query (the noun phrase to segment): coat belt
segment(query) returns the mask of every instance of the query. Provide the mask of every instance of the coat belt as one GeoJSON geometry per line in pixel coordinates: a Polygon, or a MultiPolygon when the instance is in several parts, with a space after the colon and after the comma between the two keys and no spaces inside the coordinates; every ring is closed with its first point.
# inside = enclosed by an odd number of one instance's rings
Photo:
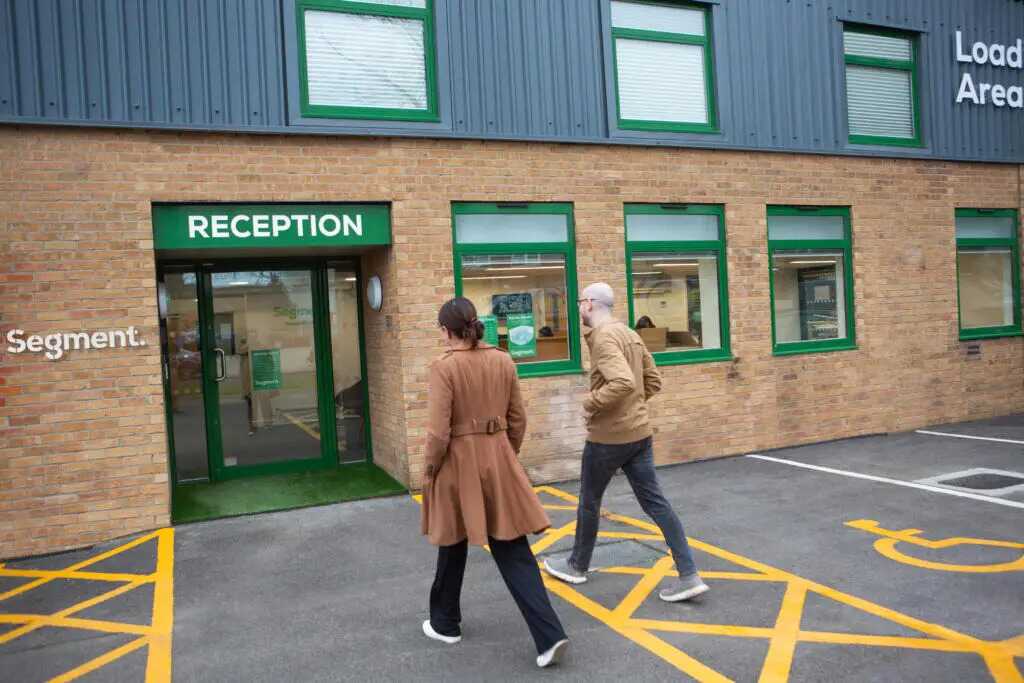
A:
{"type": "Polygon", "coordinates": [[[480,418],[452,425],[451,436],[452,438],[474,434],[493,434],[507,430],[508,426],[506,418],[502,417],[493,417],[489,418],[480,418]]]}

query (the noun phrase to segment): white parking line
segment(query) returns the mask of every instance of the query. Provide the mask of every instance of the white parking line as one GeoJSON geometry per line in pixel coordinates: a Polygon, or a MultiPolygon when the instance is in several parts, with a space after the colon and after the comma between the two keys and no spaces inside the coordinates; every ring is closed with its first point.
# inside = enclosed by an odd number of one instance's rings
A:
{"type": "Polygon", "coordinates": [[[1001,499],[957,490],[882,477],[809,464],[801,462],[757,454],[748,454],[746,457],[822,472],[860,479],[884,483],[980,501],[1015,508],[1024,509],[1024,502],[1001,499]]]}
{"type": "Polygon", "coordinates": [[[1015,444],[1024,445],[1024,441],[991,437],[986,437],[970,435],[958,434],[924,430],[914,430],[920,434],[942,436],[965,439],[1015,444]]]}

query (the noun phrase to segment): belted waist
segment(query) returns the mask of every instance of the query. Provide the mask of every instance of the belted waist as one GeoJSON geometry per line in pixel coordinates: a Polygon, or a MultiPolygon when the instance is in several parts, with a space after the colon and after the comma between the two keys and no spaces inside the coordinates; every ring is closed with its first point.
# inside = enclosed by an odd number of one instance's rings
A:
{"type": "Polygon", "coordinates": [[[508,426],[506,418],[502,417],[494,417],[490,418],[480,418],[452,425],[451,438],[474,434],[493,434],[507,430],[508,426]]]}

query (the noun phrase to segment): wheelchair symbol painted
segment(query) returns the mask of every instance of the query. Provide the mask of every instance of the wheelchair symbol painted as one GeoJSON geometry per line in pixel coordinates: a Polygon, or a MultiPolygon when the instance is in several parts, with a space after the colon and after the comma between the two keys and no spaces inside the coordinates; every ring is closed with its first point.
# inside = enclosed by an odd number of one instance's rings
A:
{"type": "Polygon", "coordinates": [[[942,571],[969,573],[997,573],[1017,571],[1024,571],[1024,543],[965,537],[953,537],[934,541],[919,537],[924,532],[919,529],[890,530],[880,527],[878,521],[862,519],[847,522],[846,526],[882,536],[874,544],[875,550],[883,556],[894,561],[921,568],[942,571]],[[965,545],[1018,549],[1022,551],[1020,557],[1013,561],[993,564],[965,565],[935,562],[914,557],[905,554],[895,547],[900,543],[905,543],[928,549],[938,550],[965,545]]]}

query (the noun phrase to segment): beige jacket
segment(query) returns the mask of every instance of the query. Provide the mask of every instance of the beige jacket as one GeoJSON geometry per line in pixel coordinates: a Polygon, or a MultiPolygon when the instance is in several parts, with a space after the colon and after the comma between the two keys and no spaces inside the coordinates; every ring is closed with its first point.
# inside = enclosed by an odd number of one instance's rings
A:
{"type": "Polygon", "coordinates": [[[517,457],[526,431],[526,418],[514,362],[503,350],[481,343],[476,350],[450,351],[432,363],[429,371],[428,400],[429,419],[426,446],[426,465],[435,473],[424,480],[421,530],[434,545],[447,546],[468,539],[471,544],[485,545],[490,537],[502,540],[511,540],[529,533],[538,533],[550,526],[550,521],[517,457]]]}
{"type": "Polygon", "coordinates": [[[661,378],[653,359],[639,335],[620,321],[609,321],[585,333],[591,356],[590,391],[583,405],[588,427],[588,441],[602,444],[621,444],[639,441],[652,435],[648,413],[647,401],[661,389],[661,378]]]}

